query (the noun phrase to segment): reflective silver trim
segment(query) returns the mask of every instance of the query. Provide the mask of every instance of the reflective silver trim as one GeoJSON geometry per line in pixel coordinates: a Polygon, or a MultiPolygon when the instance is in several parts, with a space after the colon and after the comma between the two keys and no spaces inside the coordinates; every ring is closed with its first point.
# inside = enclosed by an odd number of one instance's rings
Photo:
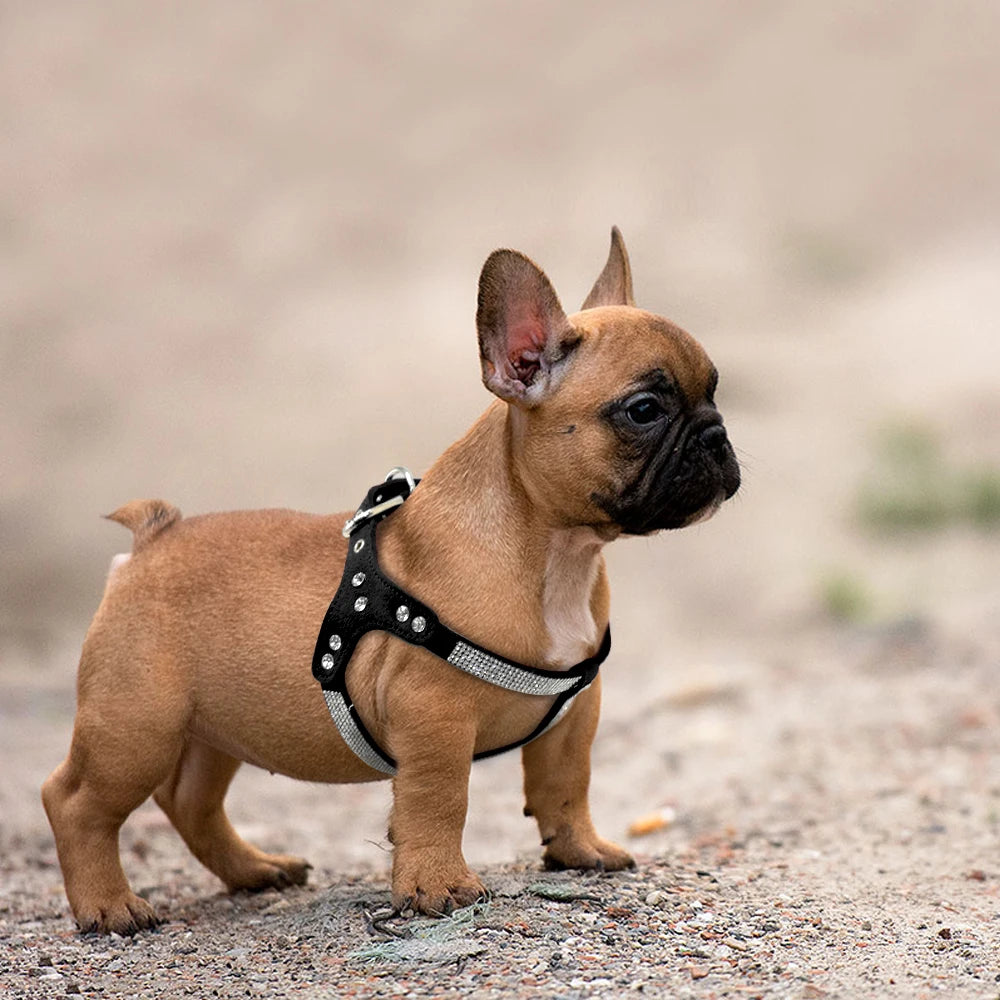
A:
{"type": "Polygon", "coordinates": [[[551,722],[537,735],[541,736],[548,732],[555,726],[565,717],[575,700],[577,696],[574,695],[567,699],[551,722]]]}
{"type": "Polygon", "coordinates": [[[535,695],[556,695],[572,689],[578,682],[577,677],[547,677],[532,674],[509,663],[501,658],[490,655],[459,640],[447,658],[448,662],[462,670],[484,681],[514,692],[535,695]]]}
{"type": "Polygon", "coordinates": [[[343,695],[337,691],[324,690],[323,694],[332,719],[345,743],[362,761],[375,770],[390,775],[396,775],[396,769],[384,761],[371,747],[365,739],[351,715],[343,695]]]}

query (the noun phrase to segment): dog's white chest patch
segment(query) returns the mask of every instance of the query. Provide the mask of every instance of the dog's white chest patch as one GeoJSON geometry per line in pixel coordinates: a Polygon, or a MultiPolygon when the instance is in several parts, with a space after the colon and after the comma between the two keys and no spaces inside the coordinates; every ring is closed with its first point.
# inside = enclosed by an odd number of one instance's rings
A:
{"type": "Polygon", "coordinates": [[[572,666],[586,657],[597,638],[597,626],[591,610],[591,597],[600,564],[601,541],[590,528],[575,528],[556,532],[551,540],[548,552],[543,597],[543,616],[549,637],[548,662],[558,666],[572,666]]]}

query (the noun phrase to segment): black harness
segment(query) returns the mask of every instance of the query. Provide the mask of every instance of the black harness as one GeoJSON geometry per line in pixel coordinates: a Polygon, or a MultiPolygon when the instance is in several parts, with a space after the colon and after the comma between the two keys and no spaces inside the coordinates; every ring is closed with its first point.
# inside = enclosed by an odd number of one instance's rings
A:
{"type": "Polygon", "coordinates": [[[417,483],[406,469],[394,469],[384,482],[371,487],[354,517],[347,521],[342,533],[350,540],[341,583],[323,619],[313,658],[311,671],[320,684],[332,718],[345,742],[369,766],[388,775],[396,774],[396,762],[376,743],[358,714],[345,684],[346,668],[360,638],[369,631],[380,630],[429,651],[467,673],[506,690],[540,696],[555,696],[555,701],[538,726],[527,737],[508,745],[476,754],[474,759],[486,758],[520,747],[541,735],[564,715],[574,697],[592,683],[610,650],[610,629],[606,630],[597,654],[566,670],[541,669],[510,661],[459,635],[440,621],[432,609],[398,587],[380,571],[376,548],[376,525],[407,499],[417,483]]]}

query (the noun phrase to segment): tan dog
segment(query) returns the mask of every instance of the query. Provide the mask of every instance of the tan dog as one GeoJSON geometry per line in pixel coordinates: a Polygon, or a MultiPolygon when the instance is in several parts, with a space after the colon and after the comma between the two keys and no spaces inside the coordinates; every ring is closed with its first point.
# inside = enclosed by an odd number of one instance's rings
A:
{"type": "MultiPolygon", "coordinates": [[[[619,233],[613,229],[610,257],[581,311],[567,319],[547,278],[529,259],[508,249],[491,254],[481,273],[477,319],[485,385],[499,397],[466,435],[442,455],[407,502],[378,528],[381,569],[465,636],[504,657],[537,667],[564,668],[595,652],[608,621],[609,593],[601,549],[612,538],[687,525],[708,516],[739,487],[739,469],[712,397],[718,375],[700,345],[667,320],[634,307],[627,255],[619,233]]],[[[79,669],[77,714],[69,756],[46,781],[42,790],[75,919],[84,931],[131,933],[157,922],[152,907],[131,891],[118,858],[118,831],[125,818],[152,794],[198,859],[234,891],[304,883],[309,865],[297,857],[267,854],[241,840],[223,812],[223,797],[241,761],[312,782],[358,782],[383,778],[352,753],[332,723],[310,667],[317,632],[345,563],[344,514],[321,516],[278,510],[220,513],[186,519],[163,501],[134,501],[109,516],[134,530],[134,554],[114,560],[104,596],[85,640],[79,669]]],[[[461,851],[472,754],[518,740],[537,726],[553,699],[502,690],[383,632],[370,632],[359,643],[346,674],[356,707],[372,735],[398,762],[389,835],[394,845],[393,905],[433,914],[469,904],[485,893],[461,851]]],[[[565,718],[523,750],[525,814],[536,817],[549,866],[617,871],[634,863],[623,849],[598,837],[588,814],[589,754],[599,715],[600,678],[576,698],[565,718]]]]}

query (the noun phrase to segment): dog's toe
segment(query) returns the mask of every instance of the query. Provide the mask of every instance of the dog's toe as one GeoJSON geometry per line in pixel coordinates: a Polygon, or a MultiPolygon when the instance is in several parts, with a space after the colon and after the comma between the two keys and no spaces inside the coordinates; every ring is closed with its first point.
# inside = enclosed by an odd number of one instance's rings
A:
{"type": "Polygon", "coordinates": [[[226,880],[229,890],[233,892],[243,890],[255,892],[274,888],[279,890],[305,884],[312,866],[305,860],[294,856],[274,855],[261,855],[235,873],[230,873],[226,880]]]}
{"type": "Polygon", "coordinates": [[[82,910],[77,917],[77,922],[81,931],[86,934],[107,934],[116,933],[123,936],[131,936],[141,931],[156,927],[160,922],[152,906],[145,900],[130,893],[122,898],[82,910]]]}
{"type": "Polygon", "coordinates": [[[594,870],[601,872],[612,872],[635,867],[635,862],[629,854],[617,845],[599,838],[571,839],[550,843],[543,857],[544,867],[548,870],[563,870],[567,869],[594,870]]]}
{"type": "Polygon", "coordinates": [[[450,886],[442,891],[426,891],[419,887],[414,898],[406,901],[415,912],[431,916],[444,917],[449,916],[458,910],[489,898],[488,892],[477,878],[473,882],[450,886]]]}

